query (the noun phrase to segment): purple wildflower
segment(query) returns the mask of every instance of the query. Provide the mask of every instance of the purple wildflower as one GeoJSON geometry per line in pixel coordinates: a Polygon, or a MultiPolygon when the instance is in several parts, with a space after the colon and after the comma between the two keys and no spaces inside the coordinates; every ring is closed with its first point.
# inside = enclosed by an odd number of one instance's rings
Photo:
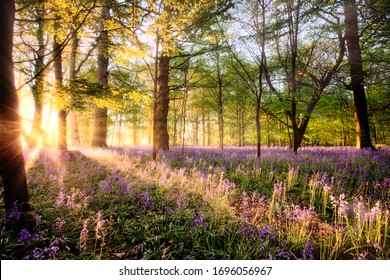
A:
{"type": "Polygon", "coordinates": [[[302,255],[303,259],[306,260],[310,260],[314,259],[313,250],[314,252],[314,248],[311,244],[310,241],[307,241],[305,245],[303,246],[302,255]]]}
{"type": "Polygon", "coordinates": [[[22,229],[20,233],[20,238],[19,236],[18,242],[20,242],[24,244],[29,244],[32,242],[41,240],[43,237],[47,232],[47,230],[41,231],[37,233],[31,233],[26,229],[22,229]]]}
{"type": "Polygon", "coordinates": [[[87,227],[88,225],[88,220],[85,220],[83,223],[83,227],[80,233],[80,249],[82,250],[86,250],[87,248],[87,244],[88,234],[89,232],[87,227]]]}
{"type": "Polygon", "coordinates": [[[39,248],[35,248],[35,249],[29,251],[24,258],[26,260],[43,260],[44,258],[44,257],[41,250],[39,248]]]}
{"type": "Polygon", "coordinates": [[[193,226],[191,231],[193,232],[197,230],[201,227],[207,227],[208,225],[208,223],[206,222],[204,222],[205,215],[201,210],[198,215],[193,221],[193,226]]]}
{"type": "Polygon", "coordinates": [[[22,229],[20,233],[20,239],[19,237],[18,242],[20,242],[24,244],[26,244],[30,242],[30,240],[32,237],[31,233],[26,229],[22,229]]]}
{"type": "Polygon", "coordinates": [[[167,215],[169,215],[173,213],[174,212],[174,208],[172,206],[168,206],[166,211],[167,215]]]}
{"type": "Polygon", "coordinates": [[[6,214],[5,221],[7,223],[19,221],[22,216],[23,216],[23,212],[21,209],[21,207],[17,201],[15,201],[10,210],[8,210],[6,214]]]}
{"type": "Polygon", "coordinates": [[[146,190],[142,192],[141,195],[139,202],[141,209],[149,209],[153,207],[154,207],[155,198],[154,198],[150,196],[148,191],[146,190]]]}
{"type": "Polygon", "coordinates": [[[334,208],[337,209],[338,216],[341,218],[347,218],[347,212],[349,209],[347,201],[345,199],[345,194],[343,193],[341,194],[340,194],[338,199],[333,196],[330,196],[331,201],[334,208]]]}
{"type": "Polygon", "coordinates": [[[103,219],[102,212],[102,210],[99,210],[96,215],[96,219],[95,220],[96,224],[95,229],[95,238],[97,239],[101,238],[105,236],[105,232],[103,228],[104,224],[108,223],[107,222],[107,220],[103,219]]]}

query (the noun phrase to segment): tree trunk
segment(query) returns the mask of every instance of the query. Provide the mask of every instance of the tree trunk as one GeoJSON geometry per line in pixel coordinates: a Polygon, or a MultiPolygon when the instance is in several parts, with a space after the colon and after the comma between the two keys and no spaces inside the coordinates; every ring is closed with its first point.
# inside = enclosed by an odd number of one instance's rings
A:
{"type": "Polygon", "coordinates": [[[361,147],[360,144],[360,124],[358,120],[357,114],[356,110],[354,113],[355,129],[356,137],[355,135],[356,143],[356,148],[360,148],[361,147]]]}
{"type": "Polygon", "coordinates": [[[4,202],[6,211],[9,211],[16,202],[24,210],[28,210],[28,194],[23,153],[20,136],[21,136],[21,127],[19,111],[19,102],[14,83],[14,73],[12,57],[13,39],[13,29],[15,17],[15,5],[14,0],[6,0],[0,1],[0,97],[0,175],[2,179],[4,187],[4,202]]]}
{"type": "MultiPolygon", "coordinates": [[[[54,58],[53,65],[54,63],[55,81],[55,86],[57,93],[57,95],[61,95],[61,91],[63,84],[62,60],[62,51],[58,42],[57,43],[57,38],[56,34],[53,38],[53,52],[54,58]]],[[[61,108],[58,112],[58,143],[57,147],[61,150],[67,150],[67,137],[66,116],[66,112],[64,108],[61,108]]]]}
{"type": "Polygon", "coordinates": [[[314,97],[313,96],[310,102],[307,106],[305,115],[303,116],[299,126],[296,120],[296,116],[292,115],[290,117],[291,122],[292,120],[293,140],[293,151],[296,153],[301,146],[310,118],[311,115],[318,101],[318,98],[314,97]]]}
{"type": "Polygon", "coordinates": [[[42,0],[40,0],[40,5],[36,9],[37,18],[36,18],[38,25],[36,33],[37,46],[34,69],[34,79],[32,87],[32,93],[34,101],[34,113],[31,131],[30,141],[27,141],[29,147],[36,147],[42,138],[43,130],[43,95],[44,85],[43,81],[44,61],[45,50],[44,39],[44,28],[43,23],[44,13],[44,5],[42,0]]]}
{"type": "MultiPolygon", "coordinates": [[[[72,146],[79,146],[80,144],[80,138],[78,124],[78,112],[72,109],[69,113],[70,133],[70,141],[72,146]]],[[[71,49],[69,65],[69,77],[70,83],[72,83],[76,76],[76,61],[77,51],[79,39],[76,34],[74,34],[71,41],[71,49]]],[[[75,92],[71,94],[78,94],[75,92]]]]}
{"type": "Polygon", "coordinates": [[[207,119],[207,146],[211,146],[211,116],[209,111],[207,119]]]}
{"type": "Polygon", "coordinates": [[[219,136],[219,147],[222,151],[224,148],[224,125],[223,110],[222,106],[219,105],[218,118],[219,136]]]}
{"type": "Polygon", "coordinates": [[[242,129],[241,125],[240,110],[239,100],[237,97],[236,109],[235,111],[236,123],[238,138],[238,147],[240,147],[242,146],[241,139],[241,133],[242,133],[241,129],[242,129]]]}
{"type": "Polygon", "coordinates": [[[206,145],[206,127],[205,110],[205,99],[204,90],[202,90],[202,146],[205,147],[206,145]]]}
{"type": "Polygon", "coordinates": [[[218,52],[217,54],[217,58],[218,84],[218,98],[217,102],[218,106],[218,116],[219,136],[219,147],[222,151],[224,148],[224,129],[223,102],[223,84],[220,66],[220,60],[219,62],[220,57],[218,52]]]}
{"type": "Polygon", "coordinates": [[[197,112],[195,112],[194,117],[195,124],[194,129],[194,145],[198,146],[199,144],[199,117],[197,112]]]}
{"type": "Polygon", "coordinates": [[[107,108],[105,108],[95,107],[94,114],[94,126],[93,131],[92,146],[97,147],[107,147],[107,112],[108,112],[107,108]]]}
{"type": "Polygon", "coordinates": [[[159,74],[157,79],[158,87],[156,106],[155,134],[156,136],[156,149],[159,150],[168,151],[169,149],[168,119],[169,101],[169,95],[170,91],[169,86],[169,70],[170,56],[162,55],[159,59],[159,74]]]}
{"type": "Polygon", "coordinates": [[[256,149],[256,157],[259,159],[261,156],[261,125],[260,121],[261,113],[260,111],[261,107],[261,101],[258,99],[256,102],[256,136],[257,140],[256,149]]]}
{"type": "MultiPolygon", "coordinates": [[[[109,8],[106,6],[102,6],[102,19],[101,23],[99,27],[98,50],[97,65],[98,63],[98,71],[97,82],[105,87],[108,83],[108,66],[109,62],[108,51],[108,32],[105,28],[105,23],[109,16],[109,8]]],[[[105,107],[100,107],[96,106],[94,114],[94,125],[92,142],[92,146],[99,147],[107,147],[107,121],[108,109],[105,107]]]]}
{"type": "Polygon", "coordinates": [[[359,139],[359,145],[361,149],[367,148],[374,149],[371,139],[367,108],[367,103],[365,94],[363,64],[359,39],[358,16],[357,6],[355,0],[343,0],[344,7],[346,31],[345,36],[347,42],[347,46],[349,54],[348,58],[350,69],[351,82],[357,119],[360,128],[359,139]]]}

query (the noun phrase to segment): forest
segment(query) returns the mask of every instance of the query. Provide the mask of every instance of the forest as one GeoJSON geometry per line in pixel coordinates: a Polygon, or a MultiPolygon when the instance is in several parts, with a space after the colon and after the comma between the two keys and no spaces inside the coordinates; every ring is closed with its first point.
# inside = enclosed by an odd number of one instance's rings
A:
{"type": "Polygon", "coordinates": [[[283,259],[318,260],[361,259],[390,260],[390,3],[385,0],[78,0],[1,0],[0,8],[0,259],[139,260],[231,260],[283,259]]]}

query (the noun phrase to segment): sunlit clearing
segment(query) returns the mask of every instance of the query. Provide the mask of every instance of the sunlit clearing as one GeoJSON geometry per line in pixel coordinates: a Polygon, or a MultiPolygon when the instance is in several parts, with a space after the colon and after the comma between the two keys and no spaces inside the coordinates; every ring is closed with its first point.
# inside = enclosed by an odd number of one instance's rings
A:
{"type": "Polygon", "coordinates": [[[57,112],[53,104],[53,100],[49,100],[48,104],[43,104],[42,121],[42,131],[39,136],[40,139],[32,139],[32,128],[35,108],[34,107],[34,101],[32,96],[30,92],[26,90],[21,90],[20,94],[20,112],[22,124],[22,142],[23,148],[26,148],[28,139],[36,140],[37,147],[41,147],[46,146],[53,147],[57,145],[58,131],[58,119],[57,112]]]}

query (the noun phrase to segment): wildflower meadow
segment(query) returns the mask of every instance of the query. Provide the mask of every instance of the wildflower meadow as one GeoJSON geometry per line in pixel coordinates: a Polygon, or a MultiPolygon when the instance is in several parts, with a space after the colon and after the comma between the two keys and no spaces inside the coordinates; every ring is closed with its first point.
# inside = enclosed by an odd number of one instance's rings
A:
{"type": "MultiPolygon", "coordinates": [[[[291,260],[390,259],[389,213],[390,209],[390,148],[378,147],[376,151],[360,150],[350,147],[304,147],[296,154],[283,147],[263,148],[261,158],[256,160],[254,148],[227,148],[223,150],[198,147],[173,148],[168,152],[159,152],[156,162],[152,160],[150,148],[136,147],[113,147],[105,149],[84,148],[76,157],[65,156],[55,149],[26,150],[25,155],[28,184],[32,209],[31,216],[34,222],[16,229],[9,225],[17,222],[21,215],[17,207],[6,216],[1,210],[0,259],[135,260],[252,260],[256,259],[291,260]]],[[[4,201],[0,200],[2,210],[4,201]]]]}

